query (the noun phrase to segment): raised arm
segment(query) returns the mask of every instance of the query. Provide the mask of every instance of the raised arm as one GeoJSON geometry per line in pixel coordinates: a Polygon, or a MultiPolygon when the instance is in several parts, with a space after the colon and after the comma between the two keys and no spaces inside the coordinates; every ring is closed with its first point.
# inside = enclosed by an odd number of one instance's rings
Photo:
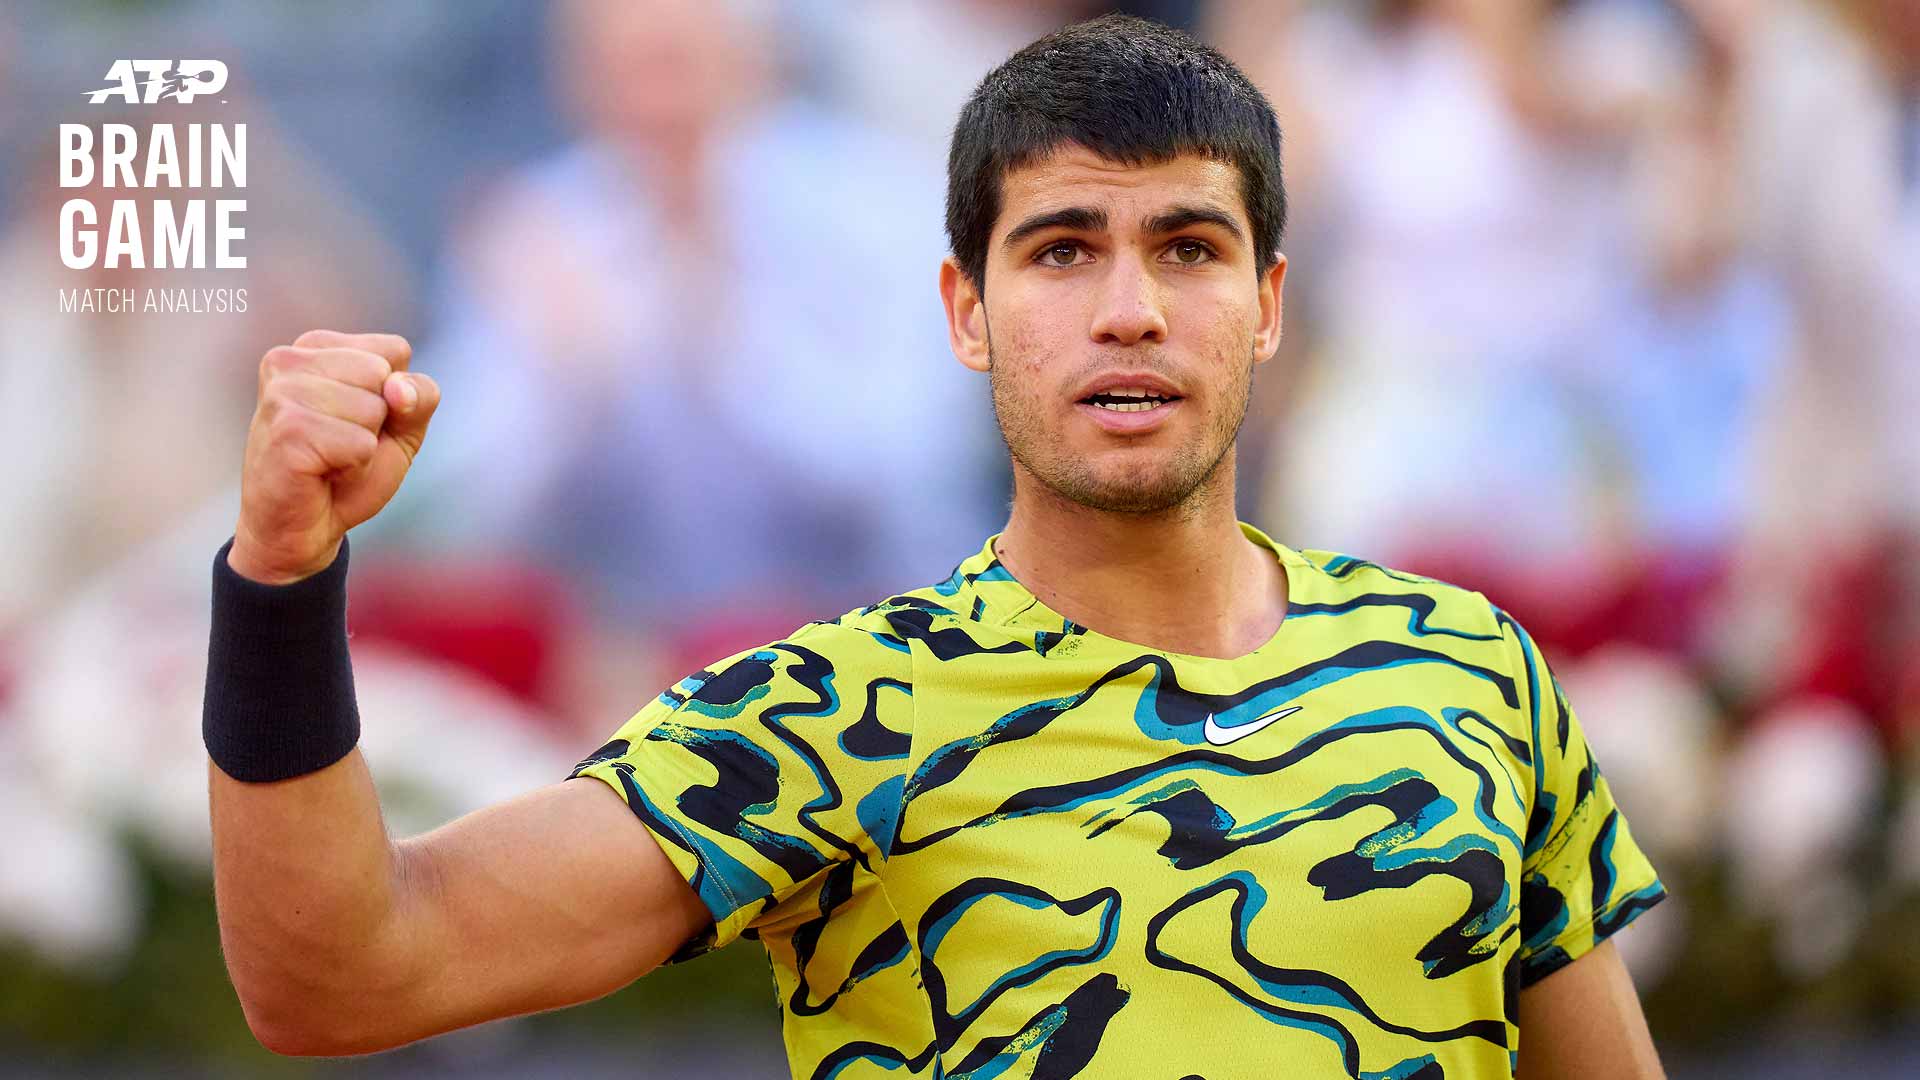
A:
{"type": "Polygon", "coordinates": [[[340,762],[304,777],[268,784],[244,784],[211,767],[216,889],[225,959],[251,1028],[265,1046],[284,1055],[339,1055],[372,1052],[487,1020],[573,1004],[609,993],[654,968],[713,919],[618,795],[598,780],[567,781],[471,814],[421,837],[392,844],[383,827],[370,775],[357,750],[340,762]]]}
{"type": "Polygon", "coordinates": [[[376,514],[395,493],[422,441],[440,393],[431,379],[408,371],[410,347],[398,337],[316,331],[266,355],[244,463],[241,517],[217,582],[207,710],[216,897],[226,960],[249,1024],[266,1047],[286,1054],[338,1055],[378,1050],[481,1021],[580,1002],[610,992],[656,966],[711,922],[711,915],[618,795],[597,780],[556,784],[396,845],[386,833],[371,776],[354,744],[358,726],[345,659],[343,543],[347,530],[376,514]]]}

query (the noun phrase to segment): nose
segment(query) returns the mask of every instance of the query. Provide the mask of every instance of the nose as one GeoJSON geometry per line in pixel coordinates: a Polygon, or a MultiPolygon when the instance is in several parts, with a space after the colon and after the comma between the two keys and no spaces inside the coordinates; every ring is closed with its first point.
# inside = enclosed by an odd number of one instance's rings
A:
{"type": "Polygon", "coordinates": [[[1090,337],[1097,344],[1133,345],[1142,341],[1165,343],[1167,330],[1158,284],[1148,270],[1135,258],[1120,257],[1112,260],[1102,280],[1090,326],[1090,337]]]}

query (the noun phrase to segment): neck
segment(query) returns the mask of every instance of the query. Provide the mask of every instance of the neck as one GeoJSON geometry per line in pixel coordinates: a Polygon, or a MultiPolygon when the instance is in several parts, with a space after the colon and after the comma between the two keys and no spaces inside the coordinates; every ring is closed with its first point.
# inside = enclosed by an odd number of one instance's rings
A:
{"type": "Polygon", "coordinates": [[[657,131],[643,138],[638,137],[616,140],[614,144],[620,160],[658,213],[661,220],[683,225],[689,222],[703,222],[708,208],[706,202],[713,178],[710,173],[719,140],[711,130],[684,127],[657,131]]]}
{"type": "Polygon", "coordinates": [[[1276,632],[1286,610],[1286,574],[1271,552],[1247,538],[1240,528],[1235,508],[1233,459],[1230,453],[1206,482],[1181,504],[1162,511],[1131,513],[1095,510],[1066,499],[1039,482],[1015,462],[1015,497],[1011,519],[994,548],[1008,571],[1047,606],[1063,617],[1109,637],[1163,651],[1220,658],[1237,658],[1265,643],[1276,632]]]}

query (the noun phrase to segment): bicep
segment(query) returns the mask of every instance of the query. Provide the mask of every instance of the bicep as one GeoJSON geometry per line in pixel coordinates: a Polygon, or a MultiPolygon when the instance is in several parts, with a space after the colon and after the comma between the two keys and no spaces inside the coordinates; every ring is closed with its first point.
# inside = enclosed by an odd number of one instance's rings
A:
{"type": "Polygon", "coordinates": [[[575,1004],[610,993],[658,966],[712,920],[709,912],[618,794],[596,779],[558,783],[472,814],[398,846],[402,900],[394,931],[407,939],[396,944],[418,961],[407,979],[408,1021],[421,1030],[404,1034],[409,1040],[497,1018],[575,1004]]]}
{"type": "Polygon", "coordinates": [[[1664,1080],[1663,1072],[1631,978],[1611,940],[1602,942],[1579,958],[1519,992],[1519,1060],[1515,1080],[1583,1080],[1594,1076],[1628,1080],[1664,1080]]]}

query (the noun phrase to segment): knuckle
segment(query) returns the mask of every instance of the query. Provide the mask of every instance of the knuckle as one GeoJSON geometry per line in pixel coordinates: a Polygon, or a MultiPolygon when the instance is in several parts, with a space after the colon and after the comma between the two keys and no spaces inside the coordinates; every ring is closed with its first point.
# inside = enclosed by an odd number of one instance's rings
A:
{"type": "Polygon", "coordinates": [[[299,347],[282,345],[272,348],[264,355],[261,366],[263,376],[270,378],[299,369],[306,361],[307,354],[299,347]]]}
{"type": "Polygon", "coordinates": [[[304,348],[315,348],[322,347],[334,340],[336,334],[332,331],[315,329],[307,331],[294,340],[294,346],[304,348]]]}
{"type": "Polygon", "coordinates": [[[376,353],[363,349],[342,347],[329,354],[328,370],[330,379],[343,385],[364,389],[376,390],[387,375],[389,368],[387,361],[376,353]]]}
{"type": "Polygon", "coordinates": [[[270,442],[278,444],[305,437],[311,426],[309,415],[304,409],[295,406],[289,402],[283,401],[265,417],[270,442]]]}
{"type": "Polygon", "coordinates": [[[276,442],[289,433],[294,433],[304,430],[308,420],[305,407],[295,396],[278,384],[270,388],[263,397],[259,410],[260,423],[267,431],[269,443],[276,442]]]}
{"type": "Polygon", "coordinates": [[[397,334],[380,332],[364,335],[369,351],[381,354],[383,358],[393,364],[403,366],[409,362],[411,357],[411,344],[405,337],[397,334]]]}
{"type": "Polygon", "coordinates": [[[372,461],[378,448],[378,437],[372,432],[364,428],[356,427],[346,436],[345,449],[347,461],[354,466],[364,465],[372,461]]]}

